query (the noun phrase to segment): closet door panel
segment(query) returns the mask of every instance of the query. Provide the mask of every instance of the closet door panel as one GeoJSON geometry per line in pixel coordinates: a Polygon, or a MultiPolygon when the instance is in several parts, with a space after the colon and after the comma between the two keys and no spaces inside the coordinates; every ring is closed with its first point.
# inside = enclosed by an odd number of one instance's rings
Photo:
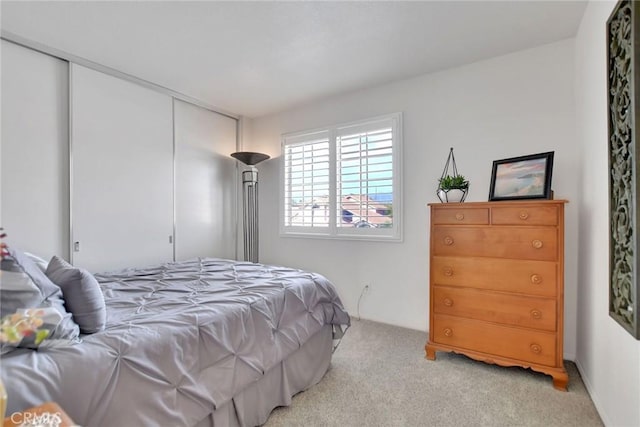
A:
{"type": "Polygon", "coordinates": [[[9,244],[48,259],[54,254],[69,259],[69,210],[68,129],[68,62],[1,40],[2,125],[0,150],[1,166],[1,223],[8,235],[6,240],[9,244]]]}
{"type": "Polygon", "coordinates": [[[236,120],[179,100],[174,100],[175,151],[176,155],[176,212],[175,249],[176,261],[197,257],[210,257],[235,258],[236,196],[236,169],[235,160],[228,155],[236,150],[236,120]]]}
{"type": "Polygon", "coordinates": [[[73,64],[71,70],[72,225],[73,263],[95,272],[141,266],[173,260],[173,245],[170,239],[173,233],[173,170],[172,99],[168,96],[129,82],[73,64]]]}

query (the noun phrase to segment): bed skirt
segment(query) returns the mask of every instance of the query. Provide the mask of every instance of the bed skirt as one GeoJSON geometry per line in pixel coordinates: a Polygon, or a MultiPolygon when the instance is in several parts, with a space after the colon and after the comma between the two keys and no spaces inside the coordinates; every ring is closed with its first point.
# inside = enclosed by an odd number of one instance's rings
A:
{"type": "Polygon", "coordinates": [[[197,427],[257,426],[265,423],[273,409],[279,406],[289,406],[294,395],[318,383],[323,377],[329,368],[332,352],[332,325],[326,325],[286,359],[269,370],[258,380],[248,386],[230,400],[215,410],[207,417],[198,423],[197,427]]]}

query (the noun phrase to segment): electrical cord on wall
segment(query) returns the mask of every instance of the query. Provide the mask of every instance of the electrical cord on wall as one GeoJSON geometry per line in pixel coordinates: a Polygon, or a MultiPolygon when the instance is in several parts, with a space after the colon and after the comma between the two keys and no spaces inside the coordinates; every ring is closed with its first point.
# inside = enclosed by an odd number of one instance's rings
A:
{"type": "Polygon", "coordinates": [[[369,285],[365,285],[363,288],[361,293],[358,299],[357,306],[357,319],[360,320],[361,320],[360,313],[360,304],[361,300],[364,295],[369,289],[369,285]]]}

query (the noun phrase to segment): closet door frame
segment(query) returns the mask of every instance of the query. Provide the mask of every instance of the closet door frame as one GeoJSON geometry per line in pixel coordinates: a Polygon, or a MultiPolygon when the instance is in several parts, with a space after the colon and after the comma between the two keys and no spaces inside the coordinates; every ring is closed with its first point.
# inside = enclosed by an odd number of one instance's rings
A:
{"type": "Polygon", "coordinates": [[[69,194],[70,188],[68,180],[69,142],[69,99],[69,63],[63,59],[2,39],[3,63],[2,79],[16,79],[8,82],[3,93],[2,157],[4,165],[2,169],[3,183],[2,199],[3,225],[8,235],[7,240],[9,244],[47,259],[55,254],[69,260],[69,194]]]}
{"type": "Polygon", "coordinates": [[[174,98],[173,103],[174,117],[174,213],[175,236],[174,255],[177,261],[200,256],[211,256],[227,258],[235,258],[237,253],[238,191],[238,163],[228,155],[237,148],[238,126],[237,121],[215,112],[174,98]]]}
{"type": "MultiPolygon", "coordinates": [[[[70,75],[72,64],[80,65],[93,70],[134,83],[161,93],[169,95],[175,100],[179,100],[227,117],[236,121],[235,143],[236,147],[234,151],[242,149],[242,139],[243,121],[242,117],[218,107],[148,81],[122,72],[69,53],[23,37],[5,30],[0,30],[0,39],[10,42],[23,47],[67,62],[70,75]]],[[[69,260],[73,262],[74,245],[73,238],[73,228],[74,224],[72,215],[73,199],[73,163],[74,159],[73,146],[71,139],[71,133],[72,119],[70,111],[71,107],[68,104],[68,121],[67,125],[68,145],[68,172],[69,188],[67,213],[69,221],[68,236],[69,247],[68,254],[69,260]]],[[[234,236],[235,258],[238,259],[238,234],[241,230],[238,216],[242,209],[238,205],[240,201],[239,193],[240,189],[238,176],[240,169],[236,161],[235,169],[234,194],[233,208],[235,212],[234,236]]],[[[173,208],[173,237],[176,233],[175,214],[175,134],[172,134],[174,155],[173,178],[174,203],[173,208]]],[[[71,103],[71,83],[69,74],[68,85],[67,104],[71,103]]],[[[173,255],[175,260],[175,242],[174,244],[173,255]]],[[[171,116],[175,121],[175,113],[171,116]]]]}
{"type": "Polygon", "coordinates": [[[172,100],[169,96],[76,64],[71,64],[70,85],[71,132],[70,145],[73,155],[71,163],[73,263],[94,272],[107,271],[128,267],[144,266],[173,260],[173,229],[174,213],[173,174],[174,162],[172,100]]]}

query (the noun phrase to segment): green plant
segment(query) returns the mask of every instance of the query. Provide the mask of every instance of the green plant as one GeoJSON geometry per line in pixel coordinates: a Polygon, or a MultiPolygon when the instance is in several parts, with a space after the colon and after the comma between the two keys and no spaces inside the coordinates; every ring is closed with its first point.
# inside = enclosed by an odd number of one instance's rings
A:
{"type": "Polygon", "coordinates": [[[463,175],[455,175],[453,176],[447,175],[444,177],[439,179],[439,188],[444,190],[457,189],[464,189],[468,188],[469,184],[463,175]]]}

